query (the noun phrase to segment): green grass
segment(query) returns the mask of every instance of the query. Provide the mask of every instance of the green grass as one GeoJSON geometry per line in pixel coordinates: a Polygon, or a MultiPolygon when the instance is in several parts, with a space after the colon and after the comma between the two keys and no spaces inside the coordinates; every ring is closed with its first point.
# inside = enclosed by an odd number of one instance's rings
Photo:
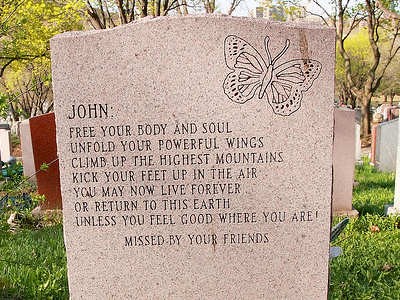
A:
{"type": "MultiPolygon", "coordinates": [[[[400,299],[400,217],[384,217],[384,204],[393,203],[394,175],[378,172],[367,163],[356,168],[356,179],[359,184],[354,188],[353,206],[359,211],[360,216],[351,220],[348,226],[335,242],[334,245],[342,247],[344,254],[331,261],[329,299],[400,299]]],[[[62,226],[58,225],[43,228],[39,230],[21,230],[14,234],[9,233],[4,223],[0,222],[0,299],[68,299],[68,293],[65,251],[63,243],[62,226]]],[[[340,218],[335,218],[334,223],[340,222],[340,218]]]]}
{"type": "Polygon", "coordinates": [[[62,234],[62,228],[60,224],[55,226],[47,227],[40,230],[23,230],[15,234],[2,230],[0,232],[0,299],[68,299],[68,293],[66,269],[66,260],[62,234]]]}
{"type": "MultiPolygon", "coordinates": [[[[353,195],[353,204],[360,214],[358,218],[352,219],[345,230],[334,244],[343,248],[343,254],[331,262],[330,299],[400,299],[400,217],[384,217],[384,204],[393,203],[394,192],[394,174],[386,173],[380,173],[366,163],[356,168],[356,180],[359,184],[355,187],[353,195]]],[[[334,223],[340,222],[340,218],[335,218],[334,223]]]]}
{"type": "Polygon", "coordinates": [[[359,212],[361,216],[369,214],[384,216],[384,204],[393,203],[395,177],[394,173],[383,173],[378,171],[366,161],[364,161],[363,165],[357,166],[355,176],[358,183],[353,192],[353,205],[359,212]]]}

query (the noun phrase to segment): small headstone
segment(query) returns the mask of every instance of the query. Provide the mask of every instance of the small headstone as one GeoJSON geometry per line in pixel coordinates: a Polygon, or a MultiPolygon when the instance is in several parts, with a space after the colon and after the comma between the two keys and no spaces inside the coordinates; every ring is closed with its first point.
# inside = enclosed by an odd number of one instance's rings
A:
{"type": "Polygon", "coordinates": [[[397,135],[396,156],[396,169],[395,188],[394,203],[392,204],[385,205],[384,210],[385,208],[385,214],[388,215],[400,215],[400,141],[400,124],[399,119],[395,119],[398,121],[396,122],[397,128],[397,132],[396,137],[397,135]]]}
{"type": "Polygon", "coordinates": [[[32,180],[36,180],[38,188],[38,193],[44,195],[46,200],[41,207],[45,209],[58,209],[62,208],[59,168],[57,157],[57,153],[55,119],[54,113],[50,113],[34,117],[21,123],[20,129],[24,171],[24,175],[31,178],[32,180]],[[44,168],[42,167],[44,163],[44,168]]]}
{"type": "Polygon", "coordinates": [[[0,124],[0,157],[1,161],[6,162],[10,161],[11,156],[11,152],[10,133],[10,126],[7,124],[0,124]]]}
{"type": "Polygon", "coordinates": [[[20,135],[22,155],[23,167],[23,172],[24,176],[28,177],[31,182],[36,182],[36,177],[35,173],[36,173],[34,156],[33,151],[32,142],[29,119],[20,122],[20,135]]]}
{"type": "Polygon", "coordinates": [[[399,123],[398,119],[393,120],[381,123],[376,126],[375,149],[375,160],[374,158],[375,165],[380,171],[389,172],[396,172],[396,160],[398,137],[398,131],[399,123]]]}
{"type": "Polygon", "coordinates": [[[132,298],[223,299],[242,298],[319,299],[327,297],[331,206],[335,34],[333,30],[295,24],[277,24],[258,19],[199,16],[183,18],[156,18],[106,31],[64,34],[51,40],[57,135],[70,295],[72,299],[125,299],[132,298]]]}
{"type": "Polygon", "coordinates": [[[332,204],[333,212],[337,215],[348,215],[353,216],[358,214],[357,210],[353,210],[352,203],[352,195],[354,179],[356,141],[355,134],[356,132],[355,111],[347,108],[335,108],[334,115],[334,139],[333,162],[333,185],[332,204]]]}

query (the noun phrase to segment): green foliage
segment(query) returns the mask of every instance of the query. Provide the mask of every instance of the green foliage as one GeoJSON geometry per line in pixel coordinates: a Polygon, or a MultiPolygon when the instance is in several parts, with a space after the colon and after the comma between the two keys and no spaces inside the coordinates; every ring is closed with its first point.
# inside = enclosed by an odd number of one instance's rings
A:
{"type": "Polygon", "coordinates": [[[20,139],[20,137],[16,134],[11,134],[11,138],[10,140],[12,148],[14,148],[20,145],[21,144],[20,139]]]}
{"type": "Polygon", "coordinates": [[[22,174],[23,168],[21,162],[12,163],[8,163],[2,162],[1,170],[0,175],[0,182],[4,180],[5,181],[2,186],[1,184],[0,187],[0,191],[4,191],[10,188],[12,189],[13,187],[18,185],[22,180],[22,174]],[[7,179],[11,179],[8,182],[7,179]]]}
{"type": "Polygon", "coordinates": [[[0,35],[7,37],[1,40],[1,52],[2,56],[12,58],[26,58],[26,59],[43,56],[48,54],[49,46],[49,39],[58,33],[70,30],[79,29],[78,25],[81,19],[80,9],[84,7],[82,1],[56,1],[34,0],[28,0],[24,1],[2,1],[3,6],[0,12],[0,21],[2,25],[0,35]]]}
{"type": "Polygon", "coordinates": [[[22,175],[22,166],[19,162],[15,164],[10,165],[0,177],[0,197],[0,221],[2,228],[8,227],[7,220],[12,213],[16,214],[16,221],[21,228],[34,228],[38,226],[40,220],[32,216],[32,210],[39,205],[45,200],[44,196],[36,193],[36,187],[22,175]]]}
{"type": "MultiPolygon", "coordinates": [[[[380,173],[365,160],[363,165],[356,167],[356,180],[360,183],[354,190],[353,205],[359,211],[360,216],[351,220],[349,224],[333,245],[342,247],[343,254],[331,261],[330,299],[400,299],[400,293],[400,238],[400,216],[384,217],[384,204],[393,203],[394,177],[393,173],[380,173]]],[[[340,222],[340,218],[335,218],[334,223],[340,222]]]]}
{"type": "Polygon", "coordinates": [[[43,171],[47,171],[49,167],[49,164],[45,163],[42,163],[41,167],[40,165],[40,170],[43,171]]]}
{"type": "Polygon", "coordinates": [[[51,111],[52,105],[49,41],[56,34],[67,31],[83,29],[82,10],[85,6],[84,1],[68,0],[55,1],[41,0],[30,0],[20,1],[0,0],[1,7],[0,12],[0,76],[2,80],[0,91],[0,115],[5,115],[8,111],[12,112],[12,117],[17,120],[22,116],[26,118],[51,111]]]}
{"type": "MultiPolygon", "coordinates": [[[[346,39],[345,44],[345,48],[349,55],[352,63],[352,70],[356,75],[354,79],[357,80],[357,85],[361,87],[365,79],[368,68],[372,62],[371,51],[368,36],[368,32],[366,28],[362,28],[351,35],[346,39]]],[[[336,80],[340,82],[345,81],[345,72],[344,61],[338,50],[336,56],[336,71],[335,69],[336,80]]]]}
{"type": "Polygon", "coordinates": [[[0,94],[0,118],[6,119],[6,118],[8,114],[9,107],[8,103],[8,99],[7,95],[1,94],[1,91],[0,94]]]}
{"type": "MultiPolygon", "coordinates": [[[[354,31],[345,41],[344,45],[351,61],[351,65],[354,82],[358,88],[362,88],[362,87],[366,80],[368,71],[373,63],[372,56],[372,52],[369,40],[367,28],[363,28],[354,31]]],[[[385,74],[384,78],[378,91],[381,92],[389,89],[400,90],[397,83],[399,78],[400,63],[395,59],[389,66],[385,74]]],[[[339,84],[346,81],[344,61],[338,50],[336,53],[336,62],[335,77],[338,87],[342,86],[339,84]]],[[[381,48],[385,53],[389,51],[390,44],[392,40],[391,33],[384,29],[380,29],[379,32],[380,39],[379,44],[381,48]]]]}

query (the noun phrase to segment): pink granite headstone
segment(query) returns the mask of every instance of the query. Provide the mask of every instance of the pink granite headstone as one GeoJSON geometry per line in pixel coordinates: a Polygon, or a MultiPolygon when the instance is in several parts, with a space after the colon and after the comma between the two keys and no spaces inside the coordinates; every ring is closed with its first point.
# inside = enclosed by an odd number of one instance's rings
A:
{"type": "Polygon", "coordinates": [[[334,111],[334,139],[333,162],[333,200],[332,204],[333,212],[338,215],[347,215],[352,216],[359,215],[357,211],[353,209],[352,201],[354,177],[356,140],[355,135],[356,131],[355,112],[354,110],[345,108],[336,108],[334,111]]]}
{"type": "Polygon", "coordinates": [[[72,299],[262,299],[319,299],[327,297],[331,208],[333,118],[335,31],[310,25],[272,23],[264,20],[242,18],[193,16],[185,18],[172,17],[146,20],[111,30],[63,34],[51,40],[57,135],[70,295],[72,299]]]}

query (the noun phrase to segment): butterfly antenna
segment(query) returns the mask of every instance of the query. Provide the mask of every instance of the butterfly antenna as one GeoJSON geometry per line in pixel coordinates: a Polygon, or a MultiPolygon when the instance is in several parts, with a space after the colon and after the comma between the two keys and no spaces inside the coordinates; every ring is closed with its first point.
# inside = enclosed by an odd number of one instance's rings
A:
{"type": "Polygon", "coordinates": [[[285,46],[279,54],[272,60],[272,64],[274,64],[279,58],[283,56],[289,47],[290,45],[290,41],[288,38],[285,43],[285,46]]]}
{"type": "Polygon", "coordinates": [[[264,41],[265,45],[265,49],[267,54],[268,64],[269,66],[272,62],[272,59],[271,54],[269,50],[269,40],[270,42],[269,36],[266,36],[264,41]]]}

